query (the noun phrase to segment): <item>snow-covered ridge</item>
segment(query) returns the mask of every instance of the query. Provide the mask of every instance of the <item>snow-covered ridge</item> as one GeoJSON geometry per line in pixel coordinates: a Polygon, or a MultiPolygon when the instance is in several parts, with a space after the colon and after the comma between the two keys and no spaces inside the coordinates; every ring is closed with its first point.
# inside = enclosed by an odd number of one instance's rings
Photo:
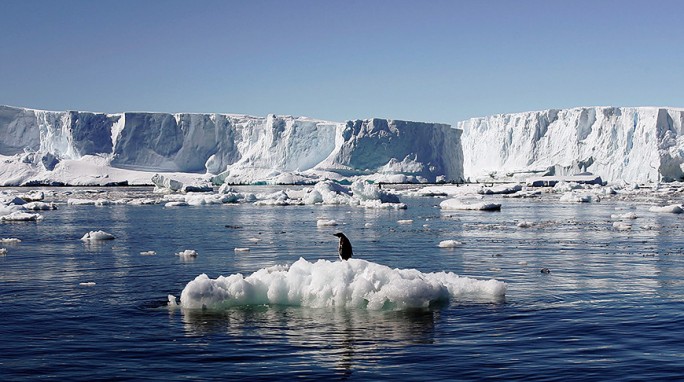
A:
{"type": "Polygon", "coordinates": [[[484,177],[506,177],[516,173],[528,175],[532,173],[567,175],[588,171],[601,176],[605,180],[611,181],[624,180],[630,182],[654,182],[684,178],[684,109],[648,107],[584,107],[580,108],[497,115],[467,120],[456,125],[463,130],[462,140],[464,159],[464,176],[473,180],[484,177]]]}
{"type": "MultiPolygon", "coordinates": [[[[462,180],[462,159],[460,149],[460,132],[447,125],[377,119],[349,121],[345,123],[318,120],[302,117],[280,116],[257,117],[225,114],[175,114],[142,112],[114,114],[82,112],[55,112],[0,106],[0,154],[10,166],[0,170],[1,185],[16,185],[55,179],[69,184],[67,172],[79,168],[72,162],[85,160],[109,168],[140,171],[193,173],[213,175],[214,182],[247,183],[263,182],[274,183],[313,183],[322,178],[343,179],[358,177],[367,177],[390,182],[433,182],[439,180],[462,180]]],[[[130,181],[123,172],[118,172],[106,181],[130,181]]],[[[83,183],[97,184],[96,174],[83,183]]]]}

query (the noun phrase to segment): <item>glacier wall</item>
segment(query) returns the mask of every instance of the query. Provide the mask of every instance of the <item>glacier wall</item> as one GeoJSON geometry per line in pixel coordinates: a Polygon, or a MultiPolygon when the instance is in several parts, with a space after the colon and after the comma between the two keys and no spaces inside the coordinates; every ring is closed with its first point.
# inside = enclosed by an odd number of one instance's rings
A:
{"type": "Polygon", "coordinates": [[[323,177],[340,178],[375,175],[378,180],[405,182],[461,181],[463,173],[459,131],[447,125],[376,119],[352,121],[344,123],[324,121],[301,117],[277,116],[258,117],[223,114],[204,114],[132,113],[108,114],[84,112],[55,112],[0,106],[0,156],[16,156],[20,160],[48,172],[60,167],[60,162],[92,156],[103,157],[109,167],[130,170],[211,174],[216,182],[249,183],[266,181],[276,183],[314,182],[323,177]]]}
{"type": "Polygon", "coordinates": [[[464,131],[462,136],[464,177],[471,180],[486,178],[508,177],[533,173],[556,175],[570,175],[586,171],[594,173],[609,181],[652,182],[683,179],[684,175],[684,109],[647,107],[588,107],[580,108],[497,115],[459,122],[456,126],[464,131]]]}

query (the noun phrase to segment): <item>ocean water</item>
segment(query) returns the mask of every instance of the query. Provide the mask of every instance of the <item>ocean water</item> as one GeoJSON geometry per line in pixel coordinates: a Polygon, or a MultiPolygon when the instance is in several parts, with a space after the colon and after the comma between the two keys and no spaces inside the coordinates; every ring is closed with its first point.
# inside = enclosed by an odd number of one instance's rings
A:
{"type": "MultiPolygon", "coordinates": [[[[166,208],[162,206],[75,206],[60,204],[58,210],[40,212],[45,218],[39,222],[0,223],[0,238],[20,238],[21,244],[0,244],[8,253],[0,258],[0,374],[3,381],[30,380],[90,381],[105,380],[486,380],[659,380],[684,378],[684,244],[682,215],[649,213],[653,201],[605,199],[597,203],[560,203],[557,196],[518,200],[488,197],[503,204],[501,212],[441,211],[438,198],[401,198],[409,207],[405,210],[375,210],[346,206],[254,206],[250,204],[166,208]],[[337,231],[344,231],[353,243],[355,257],[398,268],[413,268],[423,272],[451,271],[463,276],[504,281],[509,285],[504,302],[453,301],[433,308],[394,311],[286,306],[245,306],[216,311],[187,311],[167,307],[167,294],[179,296],[185,285],[198,275],[250,274],[264,267],[292,263],[301,257],[311,261],[337,258],[337,231]],[[79,240],[86,232],[99,229],[115,234],[116,240],[88,244],[79,240]],[[616,230],[610,215],[635,212],[631,230],[616,230]],[[448,249],[436,247],[441,240],[460,240],[463,245],[448,249]],[[318,218],[337,220],[338,227],[316,227],[318,218]],[[174,254],[192,248],[200,255],[187,260],[174,254]],[[535,223],[529,228],[517,227],[522,220],[535,223]],[[234,252],[235,247],[250,247],[250,252],[234,252]],[[155,256],[140,255],[144,251],[156,251],[155,256]]],[[[95,195],[115,199],[122,193],[145,194],[147,189],[109,189],[95,195]]],[[[59,203],[72,196],[59,189],[55,198],[59,203]]]]}

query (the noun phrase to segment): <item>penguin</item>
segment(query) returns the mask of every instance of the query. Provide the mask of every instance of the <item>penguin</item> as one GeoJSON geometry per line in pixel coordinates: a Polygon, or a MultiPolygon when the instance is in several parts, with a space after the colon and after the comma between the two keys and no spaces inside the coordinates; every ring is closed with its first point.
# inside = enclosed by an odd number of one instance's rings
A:
{"type": "Polygon", "coordinates": [[[343,234],[343,233],[339,232],[332,235],[339,237],[339,245],[338,249],[340,260],[347,260],[351,258],[353,253],[351,244],[348,238],[343,234]]]}

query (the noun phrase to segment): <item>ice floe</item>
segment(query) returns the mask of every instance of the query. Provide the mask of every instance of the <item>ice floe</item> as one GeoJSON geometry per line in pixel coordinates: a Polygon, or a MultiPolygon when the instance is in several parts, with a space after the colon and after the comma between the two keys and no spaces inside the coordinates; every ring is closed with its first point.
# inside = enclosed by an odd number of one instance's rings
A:
{"type": "MultiPolygon", "coordinates": [[[[243,305],[261,305],[265,304],[302,306],[319,308],[332,307],[360,308],[369,310],[423,308],[453,300],[480,301],[498,301],[504,298],[507,284],[496,280],[480,280],[459,276],[450,272],[424,273],[414,269],[394,269],[387,266],[360,259],[351,259],[347,261],[337,261],[319,260],[313,263],[301,258],[290,265],[279,265],[261,269],[246,277],[240,273],[211,279],[205,274],[201,274],[187,284],[181,293],[180,306],[187,309],[207,309],[214,310],[243,305]]],[[[176,303],[175,297],[169,297],[170,306],[176,303]]]]}
{"type": "Polygon", "coordinates": [[[115,239],[115,236],[107,232],[100,230],[96,231],[91,231],[85,234],[84,235],[81,239],[81,240],[86,241],[96,241],[111,240],[115,239]]]}

